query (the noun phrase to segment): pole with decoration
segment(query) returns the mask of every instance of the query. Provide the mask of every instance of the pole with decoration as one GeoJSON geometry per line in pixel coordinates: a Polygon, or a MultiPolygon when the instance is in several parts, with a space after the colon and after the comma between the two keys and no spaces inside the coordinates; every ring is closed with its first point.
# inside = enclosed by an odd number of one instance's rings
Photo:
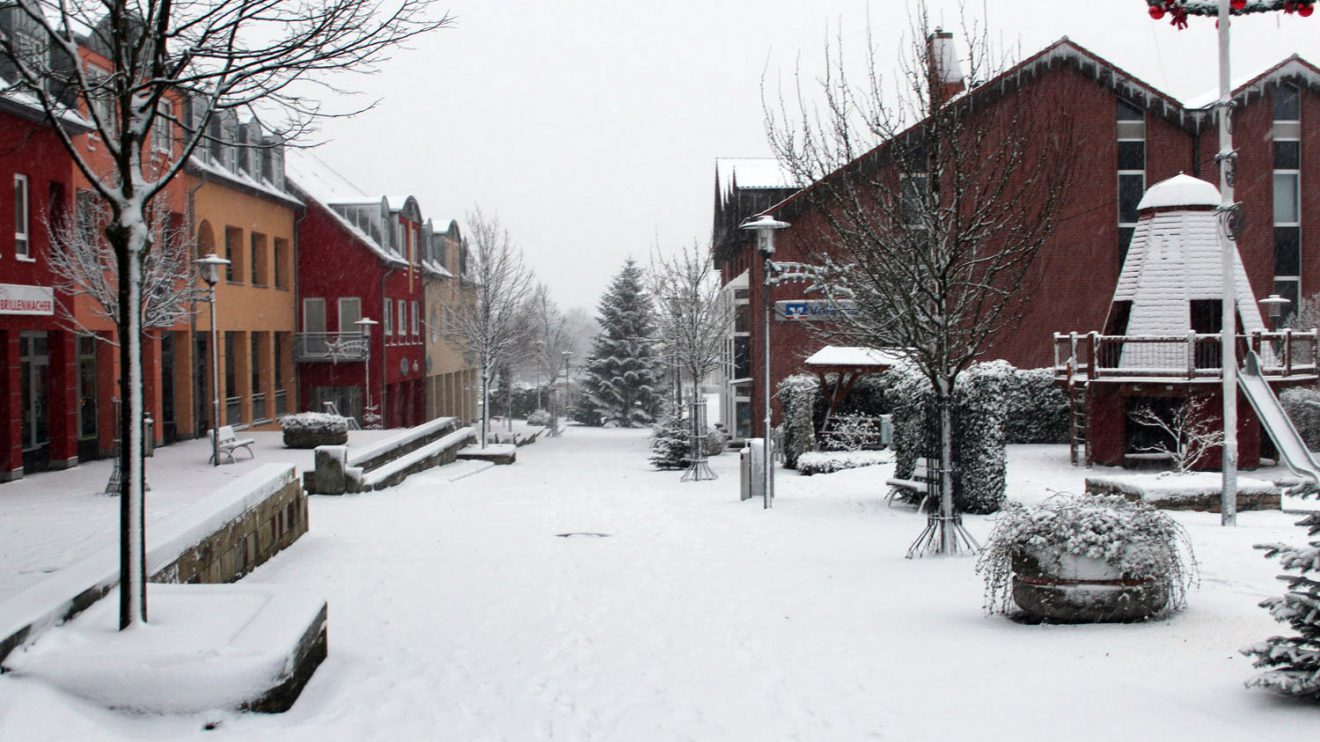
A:
{"type": "Polygon", "coordinates": [[[1233,284],[1235,240],[1241,224],[1240,205],[1234,198],[1234,181],[1237,153],[1233,147],[1231,122],[1232,100],[1230,65],[1230,29],[1233,15],[1278,11],[1306,18],[1315,11],[1312,0],[1147,0],[1149,16],[1158,21],[1169,15],[1171,24],[1179,30],[1187,28],[1189,16],[1212,16],[1217,17],[1219,70],[1219,95],[1216,103],[1219,147],[1216,160],[1219,165],[1221,201],[1218,211],[1221,225],[1220,234],[1222,261],[1222,316],[1221,323],[1223,419],[1224,427],[1222,473],[1221,525],[1236,526],[1236,504],[1238,453],[1237,430],[1236,292],[1233,284]]]}

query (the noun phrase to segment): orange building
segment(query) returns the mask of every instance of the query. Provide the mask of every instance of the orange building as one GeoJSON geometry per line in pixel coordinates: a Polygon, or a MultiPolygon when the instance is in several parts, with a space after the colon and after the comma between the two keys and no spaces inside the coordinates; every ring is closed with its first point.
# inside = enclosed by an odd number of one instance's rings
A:
{"type": "Polygon", "coordinates": [[[457,221],[446,221],[444,231],[436,231],[430,219],[423,227],[424,257],[423,261],[425,321],[426,418],[455,417],[462,421],[474,421],[477,413],[477,370],[461,349],[446,338],[445,331],[449,313],[453,308],[473,301],[472,285],[463,277],[466,266],[466,246],[463,242],[457,221]]]}

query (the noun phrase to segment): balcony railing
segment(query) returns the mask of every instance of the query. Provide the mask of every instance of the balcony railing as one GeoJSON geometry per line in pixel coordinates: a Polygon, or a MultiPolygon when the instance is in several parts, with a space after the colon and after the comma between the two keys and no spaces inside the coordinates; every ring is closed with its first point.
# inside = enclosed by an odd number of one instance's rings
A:
{"type": "MultiPolygon", "coordinates": [[[[1221,377],[1221,338],[1219,334],[1188,334],[1180,336],[1107,336],[1092,332],[1087,334],[1054,334],[1054,365],[1056,378],[1093,380],[1216,379],[1221,377]]],[[[1255,351],[1260,358],[1264,375],[1272,377],[1316,377],[1320,362],[1317,331],[1284,331],[1278,332],[1258,332],[1237,336],[1237,354],[1239,362],[1247,350],[1255,351]]]]}
{"type": "Polygon", "coordinates": [[[231,425],[235,425],[242,424],[241,405],[241,397],[227,397],[225,415],[226,424],[231,425]]]}
{"type": "Polygon", "coordinates": [[[255,393],[251,395],[253,425],[270,421],[269,411],[267,403],[267,395],[264,393],[255,393]]]}
{"type": "Polygon", "coordinates": [[[275,401],[275,413],[277,417],[289,412],[288,405],[288,397],[287,390],[281,389],[276,391],[274,395],[275,401]]]}
{"type": "Polygon", "coordinates": [[[349,361],[361,361],[366,359],[368,350],[367,338],[361,332],[341,332],[337,333],[297,333],[295,345],[295,360],[299,362],[309,362],[326,361],[330,362],[349,361]]]}

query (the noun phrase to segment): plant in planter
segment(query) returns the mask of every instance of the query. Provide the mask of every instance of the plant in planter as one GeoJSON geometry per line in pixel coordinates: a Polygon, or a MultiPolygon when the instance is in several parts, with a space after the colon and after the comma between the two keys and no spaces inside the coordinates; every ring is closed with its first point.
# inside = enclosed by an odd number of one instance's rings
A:
{"type": "Polygon", "coordinates": [[[1186,590],[1197,581],[1197,564],[1186,532],[1174,519],[1147,504],[1116,496],[1079,496],[1059,494],[1033,508],[1010,502],[999,517],[976,569],[986,580],[985,607],[988,613],[1000,612],[1030,620],[1046,620],[1059,623],[1138,621],[1162,616],[1185,607],[1186,590]]]}
{"type": "Polygon", "coordinates": [[[289,448],[308,449],[323,445],[342,445],[348,442],[348,418],[323,413],[305,412],[280,417],[284,445],[289,448]]]}

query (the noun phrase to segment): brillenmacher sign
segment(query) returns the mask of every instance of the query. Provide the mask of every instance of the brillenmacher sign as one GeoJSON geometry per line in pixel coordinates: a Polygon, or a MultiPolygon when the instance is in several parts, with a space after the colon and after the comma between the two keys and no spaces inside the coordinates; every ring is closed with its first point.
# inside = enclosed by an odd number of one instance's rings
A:
{"type": "Polygon", "coordinates": [[[775,302],[775,316],[779,321],[810,322],[818,322],[837,321],[856,312],[852,302],[843,301],[833,305],[827,300],[784,300],[775,302]]]}
{"type": "Polygon", "coordinates": [[[43,315],[48,316],[54,314],[54,302],[53,289],[48,287],[8,284],[0,284],[0,315],[43,315]]]}

